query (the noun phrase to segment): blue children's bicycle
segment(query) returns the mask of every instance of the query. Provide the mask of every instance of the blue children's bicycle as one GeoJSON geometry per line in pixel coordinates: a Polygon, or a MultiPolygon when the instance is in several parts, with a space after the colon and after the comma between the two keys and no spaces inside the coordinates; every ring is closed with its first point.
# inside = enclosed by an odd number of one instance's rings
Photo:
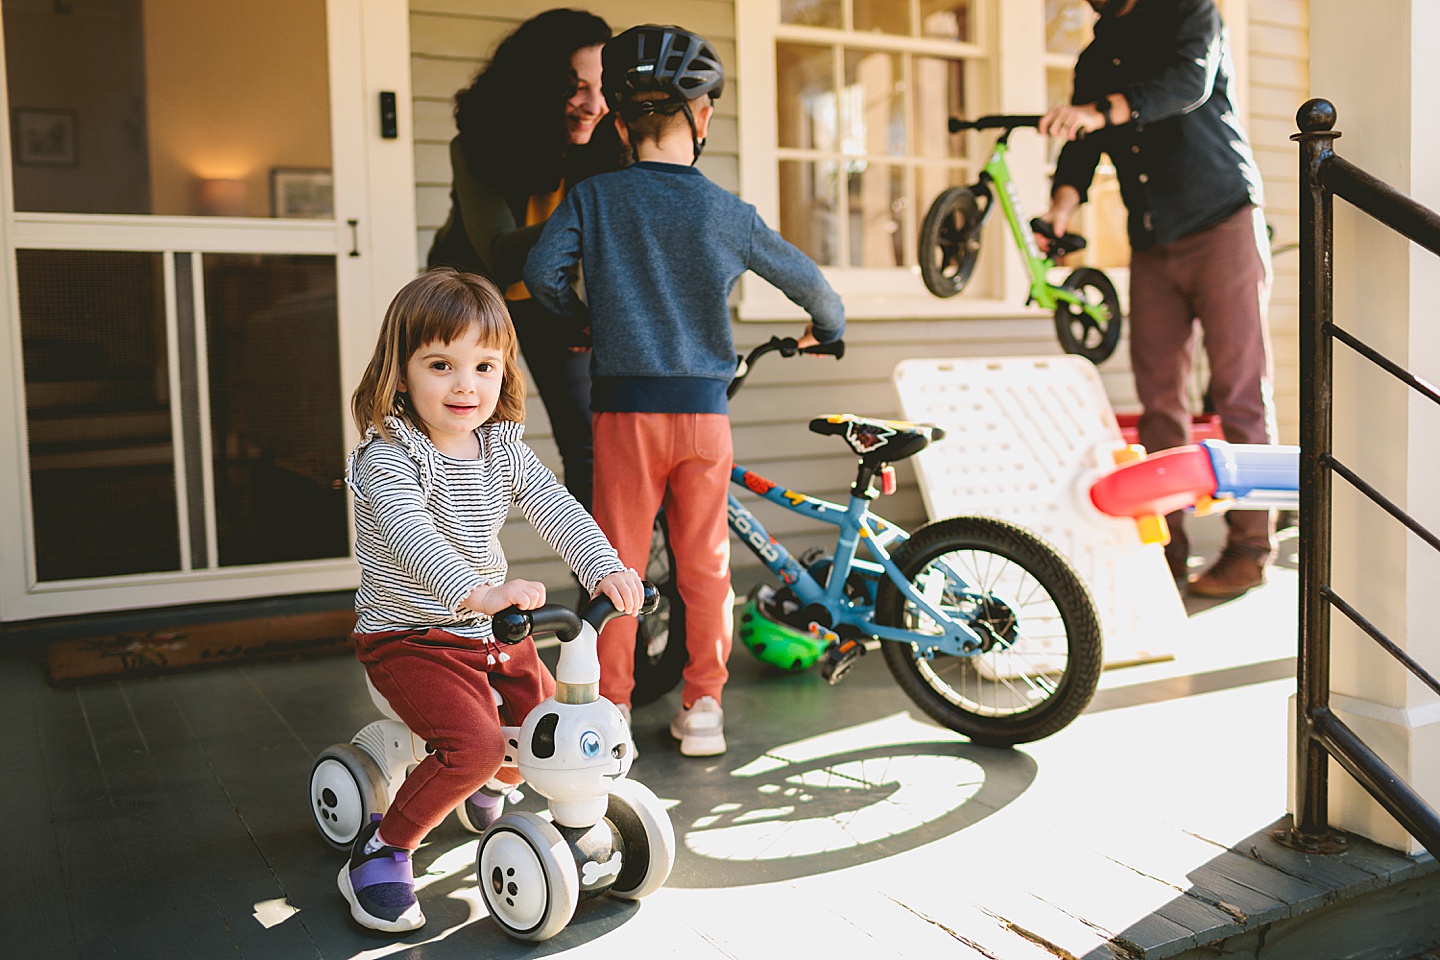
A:
{"type": "MultiPolygon", "coordinates": [[[[937,426],[840,414],[811,420],[810,431],[842,438],[860,458],[848,505],[836,504],[787,489],[741,466],[732,466],[732,482],[787,510],[840,528],[833,552],[813,551],[796,558],[732,495],[728,502],[729,529],[779,578],[779,586],[759,586],[740,616],[740,638],[763,660],[788,669],[802,669],[818,661],[821,674],[834,684],[869,646],[879,645],[889,669],[906,694],[931,718],[980,744],[1007,746],[1047,737],[1068,725],[1091,700],[1101,671],[1101,630],[1091,596],[1070,565],[1045,542],[1019,526],[987,517],[954,517],[928,523],[909,533],[870,512],[871,500],[894,489],[893,463],[912,456],[945,435],[937,426]],[[868,558],[858,556],[863,542],[868,558]]],[[[741,359],[729,392],[734,396],[760,356],[776,352],[788,357],[800,352],[794,339],[772,338],[741,359]]],[[[804,353],[844,355],[843,341],[809,348],[804,353]]]]}

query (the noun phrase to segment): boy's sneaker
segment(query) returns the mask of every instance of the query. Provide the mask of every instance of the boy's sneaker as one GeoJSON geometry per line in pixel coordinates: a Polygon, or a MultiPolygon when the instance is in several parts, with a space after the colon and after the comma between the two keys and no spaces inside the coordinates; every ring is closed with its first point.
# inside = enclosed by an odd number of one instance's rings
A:
{"type": "Polygon", "coordinates": [[[496,779],[492,779],[461,803],[456,809],[457,817],[465,829],[471,833],[482,834],[503,814],[506,802],[510,799],[515,788],[510,785],[496,779]]]}
{"type": "Polygon", "coordinates": [[[706,696],[697,700],[691,707],[683,709],[676,715],[670,726],[671,736],[680,741],[680,752],[687,756],[712,756],[723,754],[727,749],[723,730],[723,711],[714,697],[706,696]]]}
{"type": "Polygon", "coordinates": [[[349,859],[338,874],[338,886],[350,905],[352,917],[361,925],[378,931],[396,933],[417,929],[426,922],[415,895],[413,873],[409,851],[394,846],[382,845],[368,854],[364,849],[377,832],[381,818],[380,814],[372,814],[370,823],[363,827],[356,839],[349,859]]]}

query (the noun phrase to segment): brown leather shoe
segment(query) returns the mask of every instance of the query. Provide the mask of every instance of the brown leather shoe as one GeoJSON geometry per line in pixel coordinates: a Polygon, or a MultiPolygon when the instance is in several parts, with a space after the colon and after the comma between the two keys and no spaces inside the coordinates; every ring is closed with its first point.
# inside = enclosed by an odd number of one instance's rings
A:
{"type": "Polygon", "coordinates": [[[1227,547],[1208,569],[1190,578],[1188,582],[1188,591],[1191,595],[1210,598],[1228,599],[1240,596],[1249,590],[1264,583],[1266,579],[1264,565],[1241,552],[1227,547]]]}

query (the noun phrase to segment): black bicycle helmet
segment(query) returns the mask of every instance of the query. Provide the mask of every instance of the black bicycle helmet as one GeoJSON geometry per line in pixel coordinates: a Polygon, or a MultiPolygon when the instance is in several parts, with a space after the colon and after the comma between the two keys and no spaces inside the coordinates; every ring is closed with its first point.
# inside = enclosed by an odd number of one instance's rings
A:
{"type": "Polygon", "coordinates": [[[724,83],[723,65],[713,46],[701,36],[677,26],[646,24],[628,29],[606,43],[602,55],[602,90],[615,110],[636,110],[637,115],[669,107],[665,112],[672,112],[685,102],[708,94],[712,101],[722,94],[724,83]],[[666,99],[631,103],[633,94],[653,91],[666,94],[666,99]]]}
{"type": "MultiPolygon", "coordinates": [[[[628,29],[605,43],[602,54],[602,91],[613,110],[628,122],[649,114],[671,115],[683,110],[694,134],[695,124],[688,102],[706,95],[713,101],[723,93],[724,79],[723,64],[713,46],[701,36],[677,26],[646,24],[628,29]],[[663,93],[660,99],[636,99],[637,93],[663,93]]],[[[694,135],[696,160],[703,146],[703,140],[694,135]]]]}

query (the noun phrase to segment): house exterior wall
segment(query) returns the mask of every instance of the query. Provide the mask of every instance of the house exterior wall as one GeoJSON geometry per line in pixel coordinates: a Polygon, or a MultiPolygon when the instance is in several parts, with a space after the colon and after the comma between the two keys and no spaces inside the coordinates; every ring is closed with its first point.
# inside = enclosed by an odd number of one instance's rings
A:
{"type": "MultiPolygon", "coordinates": [[[[808,433],[803,425],[813,416],[837,411],[896,418],[900,408],[889,378],[896,363],[907,358],[1059,354],[1050,317],[1020,307],[1022,296],[981,315],[962,307],[964,317],[866,318],[851,305],[847,358],[832,367],[829,360],[788,366],[778,358],[757,373],[731,407],[737,460],[775,481],[829,499],[845,499],[854,471],[853,458],[837,441],[808,433]]],[[[410,19],[415,128],[417,248],[422,257],[447,212],[450,176],[447,145],[453,133],[451,96],[469,81],[495,44],[521,21],[553,5],[542,0],[410,0],[410,19]]],[[[1295,152],[1289,139],[1296,107],[1308,94],[1306,0],[1230,0],[1221,4],[1236,37],[1243,96],[1279,243],[1295,239],[1295,152]]],[[[665,7],[663,19],[693,28],[717,44],[732,82],[717,106],[717,122],[700,167],[718,184],[741,193],[742,146],[739,104],[773,103],[773,92],[745,90],[746,76],[735,65],[753,57],[773,57],[769,49],[738,51],[737,0],[677,0],[665,7]]],[[[1272,308],[1272,335],[1277,364],[1276,395],[1282,442],[1296,442],[1296,264],[1292,254],[1279,256],[1272,308]]],[[[521,521],[506,529],[506,546],[516,575],[563,583],[564,569],[521,521]]],[[[926,516],[910,465],[900,464],[900,492],[876,504],[878,512],[901,524],[918,524],[926,516]]],[[[825,543],[827,532],[789,521],[788,514],[745,500],[775,535],[797,549],[825,543]]],[[[1137,408],[1124,341],[1115,356],[1099,369],[1106,389],[1116,410],[1137,408]]],[[[618,29],[657,18],[655,7],[635,0],[596,0],[586,5],[618,29]]],[[[749,320],[754,311],[742,307],[736,329],[737,347],[742,350],[773,335],[794,335],[800,321],[749,320]]],[[[541,403],[532,396],[528,437],[547,464],[559,465],[541,403]]],[[[1037,148],[1028,160],[1022,143],[1012,153],[1012,169],[1033,171],[1024,185],[1031,206],[1038,205],[1045,189],[1037,148]]],[[[1000,27],[1044,28],[1041,7],[1020,17],[994,0],[981,0],[983,17],[1006,18],[1000,27]]],[[[1008,261],[1016,259],[1005,238],[993,233],[985,258],[1008,261]]],[[[1043,77],[1038,69],[1018,89],[1043,97],[1043,77]]],[[[1025,103],[996,103],[1009,113],[1036,110],[1028,95],[1025,103]]],[[[1000,52],[995,72],[1024,73],[1000,52]]],[[[746,551],[734,552],[737,569],[757,563],[746,551]]]]}

